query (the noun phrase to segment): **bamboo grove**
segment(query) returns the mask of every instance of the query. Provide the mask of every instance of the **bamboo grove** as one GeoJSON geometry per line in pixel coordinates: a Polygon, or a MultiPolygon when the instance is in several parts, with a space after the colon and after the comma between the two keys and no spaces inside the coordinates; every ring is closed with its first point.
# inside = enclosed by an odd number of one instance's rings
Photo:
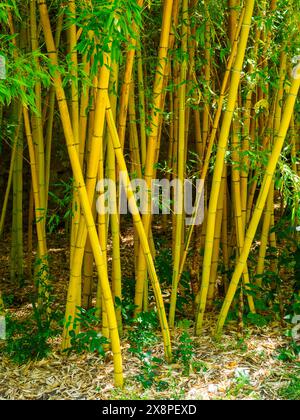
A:
{"type": "MultiPolygon", "coordinates": [[[[10,268],[11,283],[23,288],[24,278],[38,289],[38,305],[47,307],[46,316],[52,311],[49,290],[53,269],[48,249],[49,242],[60,225],[64,226],[61,246],[68,247],[69,278],[65,279],[67,289],[61,349],[69,349],[72,334],[80,331],[80,322],[75,322],[77,309],[94,307],[101,324],[100,333],[109,340],[104,349],[113,353],[115,386],[123,386],[122,344],[125,328],[121,303],[129,276],[135,279],[131,297],[135,315],[155,308],[160,325],[166,360],[172,362],[172,336],[179,315],[195,319],[195,335],[201,335],[207,318],[214,314],[214,336],[219,338],[232,307],[238,306],[238,323],[242,324],[244,314],[259,314],[258,295],[265,286],[278,291],[278,283],[264,284],[264,272],[278,273],[281,269],[277,257],[270,260],[269,253],[279,248],[276,227],[282,218],[292,228],[295,250],[299,241],[297,227],[300,223],[299,106],[297,99],[300,81],[299,0],[254,1],[250,0],[154,0],[74,0],[58,1],[35,0],[19,1],[11,0],[0,3],[0,54],[6,61],[5,76],[0,80],[1,168],[1,204],[0,235],[11,239],[10,268]],[[193,203],[192,222],[187,225],[183,210],[184,197],[171,194],[166,210],[159,200],[160,215],[153,215],[151,186],[156,178],[183,181],[188,178],[193,181],[193,203]],[[164,238],[171,255],[170,282],[164,283],[157,262],[157,236],[164,238]],[[140,211],[135,179],[143,179],[147,187],[144,212],[140,211]],[[130,263],[123,255],[124,229],[133,241],[130,263]],[[121,214],[119,206],[121,181],[131,215],[121,214]],[[183,308],[179,305],[186,292],[193,296],[183,308]],[[200,206],[203,212],[202,224],[195,223],[200,206]],[[110,212],[97,211],[109,201],[110,212]],[[108,194],[104,179],[113,181],[108,194]],[[57,196],[64,186],[58,206],[57,196]],[[203,181],[195,188],[197,178],[203,181]],[[66,180],[59,184],[60,176],[66,180]]],[[[0,306],[2,315],[6,311],[0,284],[0,306]]]]}

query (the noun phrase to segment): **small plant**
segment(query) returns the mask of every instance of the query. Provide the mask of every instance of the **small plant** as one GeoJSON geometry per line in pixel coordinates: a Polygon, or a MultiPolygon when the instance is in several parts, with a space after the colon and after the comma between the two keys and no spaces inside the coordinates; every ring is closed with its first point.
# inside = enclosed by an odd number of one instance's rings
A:
{"type": "Polygon", "coordinates": [[[30,297],[33,310],[31,314],[21,320],[8,314],[6,317],[6,344],[4,347],[3,352],[9,356],[14,363],[22,364],[32,360],[38,360],[47,356],[51,352],[50,339],[56,336],[60,333],[59,323],[63,315],[58,308],[54,308],[55,299],[47,270],[47,265],[40,260],[36,260],[36,265],[39,269],[36,274],[36,286],[35,291],[30,297]]]}
{"type": "Polygon", "coordinates": [[[80,354],[84,352],[88,352],[92,353],[96,352],[100,356],[104,357],[105,355],[104,345],[109,344],[109,340],[100,333],[98,327],[100,322],[98,317],[96,315],[96,308],[94,308],[87,310],[81,307],[77,307],[78,312],[74,322],[74,329],[69,332],[71,339],[71,347],[66,351],[71,352],[73,351],[80,354]],[[76,333],[76,327],[79,322],[81,327],[81,332],[76,333]]]}
{"type": "Polygon", "coordinates": [[[164,248],[160,245],[158,249],[158,253],[155,260],[155,264],[157,272],[158,275],[162,283],[166,283],[166,285],[168,285],[172,284],[172,250],[169,248],[164,248]]]}
{"type": "Polygon", "coordinates": [[[237,349],[238,349],[242,352],[244,353],[245,352],[248,350],[248,347],[246,343],[244,338],[238,338],[237,341],[236,345],[237,349]]]}
{"type": "Polygon", "coordinates": [[[154,356],[149,348],[156,344],[158,340],[156,333],[156,330],[158,326],[156,311],[151,311],[149,312],[143,312],[137,315],[131,329],[128,334],[128,338],[130,343],[130,352],[136,355],[141,362],[141,370],[137,378],[137,379],[142,385],[144,389],[149,388],[155,384],[158,390],[162,390],[169,385],[163,381],[157,381],[159,370],[163,362],[163,360],[154,356]]]}
{"type": "Polygon", "coordinates": [[[279,396],[287,400],[299,400],[300,398],[300,383],[299,376],[293,375],[290,382],[287,386],[282,387],[279,392],[279,396]]]}
{"type": "MultiPolygon", "coordinates": [[[[155,261],[156,270],[159,278],[161,282],[165,288],[169,289],[172,283],[173,264],[172,253],[172,249],[170,248],[163,247],[164,243],[163,239],[161,239],[156,241],[157,247],[157,253],[155,261]]],[[[185,307],[192,307],[192,303],[194,298],[191,288],[191,284],[190,273],[187,271],[183,271],[181,276],[180,283],[180,287],[178,291],[177,302],[176,306],[179,314],[185,311],[185,307]]],[[[170,304],[166,303],[166,308],[167,310],[170,304]]]]}
{"type": "Polygon", "coordinates": [[[39,360],[47,356],[50,351],[50,347],[48,343],[47,344],[48,335],[38,332],[33,334],[29,332],[31,331],[30,324],[25,325],[25,329],[21,335],[17,338],[13,338],[9,333],[9,328],[8,326],[7,339],[7,344],[5,349],[5,353],[9,356],[14,363],[21,364],[25,363],[31,360],[39,360]]]}
{"type": "Polygon", "coordinates": [[[299,329],[300,315],[300,295],[295,294],[291,303],[287,307],[286,309],[288,313],[285,317],[285,320],[291,323],[291,324],[285,335],[291,339],[287,347],[281,350],[279,354],[278,358],[283,361],[293,361],[298,359],[300,354],[300,340],[299,333],[300,327],[299,329]]]}
{"type": "Polygon", "coordinates": [[[196,373],[204,373],[208,371],[208,367],[206,363],[200,360],[201,361],[196,360],[198,361],[192,361],[191,364],[192,371],[196,373]]]}
{"type": "Polygon", "coordinates": [[[18,364],[22,364],[32,360],[39,360],[47,356],[51,352],[50,339],[58,335],[60,331],[52,321],[56,321],[56,317],[49,317],[47,322],[41,319],[40,313],[34,310],[34,313],[21,321],[9,315],[6,316],[6,345],[3,352],[10,357],[12,361],[18,364]]]}
{"type": "Polygon", "coordinates": [[[157,315],[155,311],[148,312],[143,312],[137,315],[134,321],[134,324],[128,334],[129,341],[131,346],[130,351],[138,354],[153,345],[157,343],[158,339],[156,333],[155,333],[158,326],[157,315]]]}
{"type": "Polygon", "coordinates": [[[152,355],[151,351],[148,351],[144,353],[142,352],[138,354],[138,355],[142,363],[141,369],[141,373],[137,376],[137,380],[141,383],[144,389],[151,388],[155,383],[158,390],[162,390],[169,386],[167,383],[168,382],[157,380],[159,374],[159,370],[163,362],[163,360],[152,355]]]}
{"type": "Polygon", "coordinates": [[[3,295],[3,297],[4,307],[8,307],[12,306],[15,299],[15,296],[12,294],[8,294],[10,295],[3,295]]]}
{"type": "Polygon", "coordinates": [[[125,324],[131,324],[135,321],[133,315],[135,310],[137,306],[133,303],[126,297],[121,300],[120,298],[116,297],[115,300],[115,305],[117,309],[121,309],[122,318],[125,324]]]}
{"type": "Polygon", "coordinates": [[[230,396],[238,397],[241,393],[242,392],[246,395],[252,394],[253,390],[248,377],[239,377],[234,380],[234,385],[227,389],[226,393],[227,397],[230,396]]]}
{"type": "Polygon", "coordinates": [[[177,359],[179,359],[183,365],[183,374],[187,376],[189,376],[192,366],[192,361],[194,354],[194,348],[192,339],[189,334],[187,330],[184,330],[179,338],[179,344],[175,353],[177,359]]]}
{"type": "Polygon", "coordinates": [[[181,278],[180,284],[181,286],[177,299],[177,306],[179,314],[184,312],[186,311],[184,311],[186,307],[192,307],[192,303],[194,299],[195,298],[191,289],[191,282],[190,273],[186,271],[183,271],[181,278]]]}
{"type": "Polygon", "coordinates": [[[294,340],[292,336],[292,329],[290,329],[286,331],[286,336],[290,337],[291,341],[290,342],[285,348],[281,349],[280,354],[279,352],[278,358],[279,360],[289,362],[294,361],[298,359],[300,354],[300,344],[299,342],[294,340]]]}
{"type": "Polygon", "coordinates": [[[281,350],[278,356],[278,359],[282,361],[289,362],[297,360],[299,356],[300,352],[300,346],[295,343],[292,342],[292,343],[288,345],[288,346],[281,350]]]}
{"type": "Polygon", "coordinates": [[[272,316],[268,315],[264,315],[251,313],[248,313],[247,318],[247,319],[249,323],[258,327],[262,327],[266,326],[271,319],[269,318],[272,316]]]}
{"type": "Polygon", "coordinates": [[[50,202],[53,208],[51,211],[48,211],[47,220],[47,226],[49,233],[57,232],[58,228],[63,222],[66,224],[72,219],[73,215],[72,203],[73,197],[73,189],[74,181],[72,178],[67,182],[61,181],[58,183],[51,185],[52,189],[54,186],[58,192],[49,191],[50,202]]]}
{"type": "Polygon", "coordinates": [[[105,337],[99,332],[92,330],[87,331],[76,334],[77,333],[73,330],[69,332],[71,339],[71,347],[67,351],[73,351],[79,354],[86,352],[92,353],[97,352],[100,356],[104,357],[105,355],[104,345],[109,343],[109,340],[105,337]]]}

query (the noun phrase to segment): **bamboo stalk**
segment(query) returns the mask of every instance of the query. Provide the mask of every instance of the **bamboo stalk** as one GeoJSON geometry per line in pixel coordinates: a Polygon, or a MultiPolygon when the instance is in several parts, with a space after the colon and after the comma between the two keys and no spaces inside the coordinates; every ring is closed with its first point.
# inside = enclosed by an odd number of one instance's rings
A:
{"type": "Polygon", "coordinates": [[[250,251],[254,236],[256,232],[267,198],[275,170],[286,136],[289,126],[300,84],[300,76],[299,78],[293,79],[285,105],[279,131],[274,144],[272,152],[268,163],[260,192],[253,215],[246,234],[244,245],[230,283],[227,293],[225,297],[216,328],[216,335],[220,334],[222,330],[231,304],[238,286],[240,278],[250,251]]]}
{"type": "Polygon", "coordinates": [[[109,128],[115,152],[117,163],[123,174],[122,180],[124,188],[126,192],[131,212],[140,240],[141,247],[142,247],[153,289],[155,296],[159,318],[164,342],[166,359],[170,362],[172,358],[172,354],[169,330],[162,296],[158,279],[156,273],[145,229],[142,222],[134,196],[129,177],[122,149],[115,124],[112,111],[109,104],[109,100],[107,97],[108,104],[106,112],[108,128],[109,128]]]}
{"type": "MultiPolygon", "coordinates": [[[[154,166],[157,153],[157,145],[159,130],[159,120],[160,116],[158,110],[161,110],[161,103],[163,95],[163,90],[164,76],[167,69],[167,61],[169,45],[169,40],[172,14],[173,0],[166,0],[164,3],[164,10],[162,22],[162,27],[159,50],[157,68],[154,82],[152,111],[150,121],[149,135],[147,147],[147,158],[144,177],[149,191],[148,198],[148,211],[143,216],[143,223],[147,238],[150,230],[151,215],[150,213],[151,203],[151,196],[150,192],[154,171],[154,166]]],[[[146,272],[146,262],[142,252],[140,252],[140,257],[138,266],[135,297],[136,313],[140,312],[142,309],[144,287],[146,272]]]]}
{"type": "MultiPolygon", "coordinates": [[[[209,139],[204,161],[201,172],[201,177],[200,177],[204,185],[206,178],[208,172],[211,156],[219,123],[221,117],[222,109],[225,97],[225,93],[229,77],[232,67],[234,58],[236,54],[237,47],[238,41],[239,36],[242,25],[244,14],[244,8],[240,17],[240,22],[237,28],[236,33],[235,41],[233,45],[222,84],[220,96],[218,103],[218,106],[214,120],[212,130],[209,139]]],[[[203,192],[203,187],[201,187],[197,194],[194,207],[195,209],[192,222],[187,234],[179,271],[179,280],[181,276],[183,271],[191,240],[195,224],[195,222],[199,209],[203,192]]]]}
{"type": "Polygon", "coordinates": [[[21,125],[22,113],[22,106],[19,106],[19,114],[17,118],[17,122],[14,137],[11,156],[9,174],[5,193],[2,207],[0,223],[0,237],[3,235],[5,219],[7,211],[7,209],[8,201],[12,183],[14,166],[15,166],[15,161],[17,153],[17,147],[20,129],[21,125]]]}
{"type": "MultiPolygon", "coordinates": [[[[122,360],[119,337],[116,318],[114,308],[110,287],[108,279],[105,275],[105,264],[99,243],[96,229],[83,176],[72,130],[71,122],[68,110],[60,74],[56,71],[53,77],[53,81],[56,91],[57,98],[66,140],[69,155],[84,214],[87,228],[90,238],[98,273],[101,279],[102,289],[108,316],[109,325],[112,348],[114,360],[114,370],[115,385],[119,387],[123,387],[123,379],[122,360]]],[[[38,0],[40,15],[49,57],[53,66],[57,69],[58,63],[57,55],[51,29],[47,6],[44,0],[38,0]]]]}
{"type": "Polygon", "coordinates": [[[175,250],[173,264],[172,291],[170,300],[169,323],[170,327],[174,328],[176,305],[178,285],[178,272],[180,267],[181,251],[182,237],[184,224],[183,215],[183,199],[184,177],[186,159],[185,158],[185,140],[186,118],[186,83],[188,63],[185,56],[187,52],[188,42],[188,0],[183,0],[182,7],[182,42],[181,46],[182,56],[182,60],[180,74],[179,101],[179,135],[177,173],[179,183],[178,188],[178,193],[176,205],[177,207],[175,241],[175,250]]]}
{"type": "Polygon", "coordinates": [[[212,255],[215,226],[216,210],[222,175],[223,168],[229,133],[231,125],[236,102],[243,63],[249,35],[255,0],[247,0],[245,8],[245,12],[240,37],[239,45],[234,65],[231,79],[227,105],[220,134],[212,184],[208,214],[208,218],[205,245],[205,251],[204,255],[202,280],[200,292],[200,299],[199,306],[196,318],[196,334],[199,335],[202,329],[203,318],[206,306],[206,302],[208,289],[212,255]]]}

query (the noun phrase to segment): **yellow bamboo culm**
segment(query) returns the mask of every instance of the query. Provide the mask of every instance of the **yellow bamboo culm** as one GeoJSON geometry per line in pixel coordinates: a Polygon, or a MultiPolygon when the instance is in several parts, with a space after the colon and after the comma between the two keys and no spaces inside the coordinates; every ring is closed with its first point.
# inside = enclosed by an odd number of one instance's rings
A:
{"type": "Polygon", "coordinates": [[[17,153],[17,147],[20,129],[21,125],[22,113],[22,106],[19,106],[19,110],[18,121],[16,129],[14,134],[14,138],[12,148],[10,164],[9,174],[3,202],[0,221],[0,237],[2,237],[4,229],[5,219],[7,211],[7,207],[12,183],[14,166],[17,153]]]}
{"type": "MultiPolygon", "coordinates": [[[[75,141],[72,130],[71,122],[60,74],[56,69],[53,79],[63,127],[72,168],[79,194],[81,204],[85,219],[87,229],[89,234],[98,273],[101,280],[102,291],[104,298],[107,311],[112,349],[114,361],[114,372],[115,384],[118,388],[123,386],[123,375],[121,349],[116,318],[112,296],[108,279],[106,275],[105,264],[98,238],[97,232],[92,213],[88,196],[85,185],[78,154],[75,145],[75,141]]],[[[49,18],[47,6],[44,0],[38,0],[41,20],[49,57],[53,66],[58,68],[58,61],[49,18]]]]}
{"type": "Polygon", "coordinates": [[[140,133],[141,149],[141,162],[143,168],[146,162],[147,139],[146,134],[146,108],[145,93],[144,76],[142,56],[141,46],[140,41],[138,44],[139,46],[137,50],[137,64],[138,84],[139,106],[140,133]]]}
{"type": "MultiPolygon", "coordinates": [[[[32,134],[35,146],[36,154],[36,159],[39,187],[40,199],[40,203],[42,214],[42,223],[46,224],[46,196],[45,173],[45,152],[42,119],[42,106],[41,83],[38,79],[35,86],[35,98],[37,113],[32,115],[32,134]]],[[[38,41],[38,33],[36,11],[36,0],[30,0],[30,19],[31,41],[32,51],[38,51],[39,46],[38,41]]],[[[35,61],[38,69],[39,67],[39,61],[36,56],[35,61]]]]}
{"type": "MultiPolygon", "coordinates": [[[[23,264],[23,213],[22,209],[23,189],[23,181],[22,177],[23,167],[23,139],[20,135],[23,131],[23,122],[21,118],[19,121],[20,129],[15,129],[18,131],[18,135],[15,139],[17,143],[16,157],[13,169],[13,200],[12,223],[12,234],[11,261],[10,267],[11,273],[11,278],[14,282],[16,280],[21,284],[24,278],[23,271],[24,273],[23,264]]],[[[14,113],[17,119],[18,118],[20,109],[22,109],[22,105],[16,101],[14,113]]]]}
{"type": "MultiPolygon", "coordinates": [[[[121,267],[120,244],[120,222],[117,207],[116,175],[116,164],[114,150],[112,142],[110,138],[110,133],[107,129],[107,167],[106,169],[107,177],[111,182],[109,188],[109,209],[110,207],[109,218],[112,241],[112,289],[114,300],[117,298],[122,302],[122,272],[121,267]]],[[[117,105],[117,97],[113,90],[114,86],[117,85],[119,76],[119,67],[117,63],[113,62],[112,65],[112,72],[110,82],[109,96],[113,115],[116,121],[117,105]]],[[[119,305],[116,309],[116,314],[119,332],[121,334],[123,330],[121,309],[119,305]]]]}
{"type": "MultiPolygon", "coordinates": [[[[209,165],[213,148],[222,112],[223,105],[225,98],[226,89],[228,82],[233,63],[236,53],[240,31],[241,30],[244,14],[244,8],[241,13],[239,24],[236,30],[234,43],[232,47],[225,74],[223,79],[220,96],[217,109],[213,123],[205,155],[204,163],[201,162],[201,174],[200,178],[203,182],[197,194],[194,208],[195,208],[192,220],[191,225],[186,236],[186,239],[182,256],[177,281],[179,281],[183,271],[188,252],[194,229],[196,219],[199,209],[204,188],[206,178],[208,173],[209,165]]],[[[201,145],[203,141],[200,130],[197,136],[201,139],[197,143],[200,148],[199,151],[202,157],[201,149],[201,145]]]]}
{"type": "MultiPolygon", "coordinates": [[[[259,251],[257,267],[256,273],[257,277],[257,285],[262,287],[262,276],[264,271],[265,263],[265,259],[269,237],[272,237],[272,242],[275,243],[274,249],[276,247],[276,243],[275,232],[270,232],[272,225],[272,219],[274,208],[274,191],[275,185],[274,181],[272,181],[266,204],[262,230],[261,235],[261,243],[259,251]]],[[[276,101],[274,118],[273,121],[273,135],[276,136],[278,132],[280,126],[282,113],[282,104],[284,93],[284,84],[286,76],[287,58],[285,52],[282,52],[280,58],[279,85],[276,101]]],[[[273,266],[271,271],[275,272],[276,270],[273,260],[272,264],[273,266]]],[[[272,246],[270,241],[270,245],[272,246]]]]}
{"type": "Polygon", "coordinates": [[[221,232],[223,216],[224,204],[224,194],[225,194],[227,178],[226,179],[227,171],[226,165],[224,165],[223,172],[221,187],[219,196],[218,200],[217,211],[216,226],[214,238],[213,252],[212,259],[212,263],[210,277],[207,299],[207,308],[211,309],[213,304],[213,300],[215,295],[217,278],[219,257],[219,252],[221,236],[221,232]]]}
{"type": "MultiPolygon", "coordinates": [[[[135,23],[133,23],[133,30],[137,37],[130,40],[130,47],[127,53],[125,71],[123,82],[121,90],[119,118],[118,121],[118,132],[122,148],[124,148],[126,128],[127,114],[128,108],[128,104],[130,92],[130,86],[132,78],[132,74],[134,62],[137,46],[137,39],[139,36],[139,32],[137,27],[135,23]]],[[[137,5],[142,8],[144,0],[137,0],[137,5]]]]}
{"type": "Polygon", "coordinates": [[[170,362],[172,359],[172,354],[170,336],[164,305],[159,282],[157,276],[146,233],[142,221],[134,196],[134,194],[129,177],[125,161],[117,131],[112,111],[109,104],[109,100],[107,97],[107,109],[106,111],[108,127],[110,131],[110,136],[115,152],[117,163],[122,174],[122,178],[121,181],[126,192],[130,210],[138,233],[141,246],[143,251],[152,285],[156,301],[159,319],[161,327],[164,342],[166,359],[170,362]]]}
{"type": "MultiPolygon", "coordinates": [[[[45,189],[46,199],[47,199],[49,191],[50,178],[51,156],[52,147],[53,127],[54,118],[55,110],[55,89],[52,85],[50,88],[49,97],[47,121],[45,139],[45,189]]],[[[63,27],[64,14],[62,12],[58,17],[55,35],[55,45],[58,50],[60,42],[61,35],[63,27]]],[[[46,212],[47,210],[47,201],[46,203],[46,212]]]]}
{"type": "Polygon", "coordinates": [[[286,136],[288,130],[296,99],[299,91],[300,81],[300,75],[293,79],[285,105],[280,126],[266,170],[261,189],[249,227],[246,234],[244,245],[234,272],[231,281],[229,288],[225,297],[216,328],[216,336],[220,335],[224,325],[231,304],[238,286],[241,275],[244,269],[259,222],[267,199],[275,170],[286,136]]]}
{"type": "Polygon", "coordinates": [[[247,0],[245,8],[245,12],[235,62],[233,66],[227,105],[221,129],[217,152],[216,161],[212,183],[212,188],[210,196],[205,244],[205,250],[203,264],[203,270],[198,309],[196,317],[196,326],[195,330],[197,335],[201,334],[204,312],[205,312],[207,295],[209,284],[209,280],[213,247],[213,240],[214,236],[217,205],[221,182],[224,162],[228,139],[237,97],[238,90],[244,58],[248,40],[255,1],[253,0],[247,0]]]}
{"type": "MultiPolygon", "coordinates": [[[[79,125],[79,108],[78,77],[78,61],[76,48],[77,42],[76,26],[73,22],[68,29],[69,49],[71,61],[71,70],[70,72],[72,77],[71,88],[71,119],[72,129],[74,137],[76,150],[79,156],[80,150],[79,125]]],[[[80,217],[80,202],[76,184],[75,183],[73,192],[72,213],[71,236],[71,240],[70,265],[70,269],[72,266],[73,254],[76,243],[78,228],[80,217]]],[[[75,0],[68,0],[68,7],[70,15],[72,19],[76,19],[76,7],[75,0]]]]}
{"type": "Polygon", "coordinates": [[[5,310],[4,303],[2,296],[2,292],[0,290],[0,316],[4,315],[5,314],[5,310]]]}
{"type": "Polygon", "coordinates": [[[271,227],[272,206],[274,205],[274,182],[272,181],[270,190],[269,192],[265,209],[265,213],[263,223],[260,242],[260,247],[258,256],[258,260],[256,272],[257,279],[256,283],[260,288],[262,285],[262,276],[264,272],[265,262],[265,258],[266,254],[269,235],[270,225],[271,227]]]}
{"type": "Polygon", "coordinates": [[[188,45],[188,0],[183,0],[182,7],[182,19],[183,23],[182,28],[182,43],[181,47],[182,53],[182,60],[180,74],[179,103],[179,126],[178,141],[177,168],[177,176],[179,182],[177,186],[176,213],[175,248],[173,263],[172,292],[171,293],[169,317],[169,325],[172,329],[174,327],[176,306],[177,297],[178,281],[177,283],[180,265],[180,261],[182,253],[182,238],[184,225],[183,224],[183,190],[184,186],[185,158],[185,140],[186,118],[186,83],[188,63],[186,56],[188,45]]]}
{"type": "MultiPolygon", "coordinates": [[[[102,148],[104,128],[106,95],[109,81],[110,71],[108,66],[103,65],[100,71],[99,76],[94,121],[94,129],[90,144],[90,150],[87,168],[87,178],[86,189],[90,205],[92,207],[96,186],[96,182],[99,166],[99,161],[102,148]]],[[[67,322],[64,330],[62,348],[69,348],[70,340],[69,330],[73,328],[72,324],[76,314],[76,308],[81,306],[81,274],[84,255],[84,251],[88,232],[87,231],[84,213],[80,219],[77,234],[76,244],[73,256],[74,260],[72,262],[71,267],[65,318],[67,322]]],[[[102,299],[101,294],[101,278],[99,277],[96,307],[98,310],[102,304],[98,302],[102,299]]],[[[107,279],[107,272],[106,259],[104,258],[105,273],[101,272],[107,279]]],[[[101,242],[100,246],[103,254],[105,247],[105,242],[101,242]]],[[[110,63],[110,57],[106,54],[105,59],[107,63],[110,63]]],[[[108,338],[108,328],[105,328],[105,333],[108,338]]],[[[80,327],[77,324],[77,329],[80,327]]]]}
{"type": "MultiPolygon", "coordinates": [[[[148,237],[150,230],[151,215],[150,210],[152,205],[150,192],[151,190],[151,183],[153,178],[155,161],[157,152],[157,145],[160,123],[159,125],[160,117],[158,110],[161,110],[161,105],[163,94],[164,75],[167,69],[167,63],[171,22],[172,16],[173,0],[166,0],[164,3],[164,11],[162,21],[162,29],[160,41],[157,68],[155,75],[152,110],[150,121],[149,136],[147,146],[147,157],[144,177],[147,184],[148,192],[148,210],[143,216],[143,223],[146,235],[148,237]]],[[[146,263],[141,244],[139,254],[140,256],[138,264],[135,298],[136,313],[141,312],[143,304],[143,296],[146,274],[146,263]]]]}
{"type": "MultiPolygon", "coordinates": [[[[30,118],[29,111],[27,107],[23,105],[22,108],[24,124],[25,134],[28,146],[32,181],[33,198],[34,200],[37,235],[38,241],[38,251],[39,259],[43,268],[41,271],[39,280],[40,285],[46,285],[48,280],[49,271],[48,262],[48,254],[46,241],[45,222],[44,215],[45,217],[45,210],[41,203],[41,195],[38,171],[38,165],[36,159],[36,152],[33,139],[30,118]]],[[[8,11],[8,22],[11,35],[15,35],[12,15],[10,11],[8,11]]],[[[14,57],[17,58],[18,54],[17,48],[14,49],[14,57]]],[[[16,39],[14,36],[12,42],[16,48],[16,39]]],[[[40,289],[40,292],[44,293],[44,291],[40,289]]],[[[47,294],[46,292],[45,298],[47,298],[47,294]]]]}
{"type": "MultiPolygon", "coordinates": [[[[239,148],[239,141],[238,122],[234,120],[233,127],[232,156],[233,161],[232,174],[233,205],[235,220],[235,230],[237,242],[238,253],[240,253],[243,247],[244,243],[244,239],[245,227],[243,223],[243,220],[240,183],[240,170],[239,172],[240,157],[238,152],[239,148]]],[[[250,282],[248,268],[246,263],[243,273],[243,278],[244,284],[246,291],[249,290],[249,286],[250,282]]],[[[253,298],[249,293],[247,296],[250,311],[255,314],[255,307],[254,303],[253,298]]]]}
{"type": "Polygon", "coordinates": [[[24,121],[25,133],[27,140],[28,147],[30,160],[31,173],[32,181],[32,186],[34,201],[35,211],[36,225],[38,241],[38,248],[39,256],[45,269],[43,271],[41,278],[41,285],[47,282],[48,261],[47,250],[46,238],[44,225],[43,221],[43,217],[44,213],[41,209],[40,200],[39,186],[38,181],[34,147],[31,129],[29,116],[27,108],[23,107],[23,115],[24,121]]]}

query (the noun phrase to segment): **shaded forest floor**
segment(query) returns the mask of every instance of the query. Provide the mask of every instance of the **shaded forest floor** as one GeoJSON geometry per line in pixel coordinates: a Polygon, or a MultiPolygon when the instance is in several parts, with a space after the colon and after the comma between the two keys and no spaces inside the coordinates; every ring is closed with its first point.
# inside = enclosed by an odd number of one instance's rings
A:
{"type": "MultiPolygon", "coordinates": [[[[185,399],[262,399],[266,400],[283,399],[300,399],[300,360],[288,358],[284,362],[280,355],[287,354],[292,340],[284,335],[289,326],[276,320],[261,328],[247,325],[242,333],[238,331],[236,322],[230,322],[221,341],[212,340],[212,333],[216,320],[213,314],[206,319],[203,335],[199,337],[193,337],[193,321],[180,322],[172,338],[175,354],[174,363],[169,365],[163,361],[164,353],[159,332],[156,331],[142,361],[139,354],[134,354],[131,349],[130,328],[125,327],[122,343],[125,383],[124,390],[118,390],[113,387],[113,366],[111,353],[107,352],[104,358],[94,353],[73,354],[67,355],[60,352],[60,335],[48,339],[51,352],[40,360],[28,361],[22,364],[14,362],[3,349],[5,345],[3,341],[0,345],[0,399],[185,399]],[[177,351],[181,343],[186,337],[185,354],[177,351]]],[[[32,288],[27,281],[21,288],[11,285],[9,278],[9,264],[10,242],[8,238],[0,243],[0,275],[1,287],[9,308],[9,314],[15,319],[25,319],[33,310],[28,297],[32,288]]],[[[68,280],[68,258],[67,251],[56,246],[63,241],[57,236],[49,246],[54,282],[54,292],[63,314],[63,302],[65,302],[68,280]]],[[[123,251],[130,260],[132,253],[132,241],[123,237],[123,251]]]]}

